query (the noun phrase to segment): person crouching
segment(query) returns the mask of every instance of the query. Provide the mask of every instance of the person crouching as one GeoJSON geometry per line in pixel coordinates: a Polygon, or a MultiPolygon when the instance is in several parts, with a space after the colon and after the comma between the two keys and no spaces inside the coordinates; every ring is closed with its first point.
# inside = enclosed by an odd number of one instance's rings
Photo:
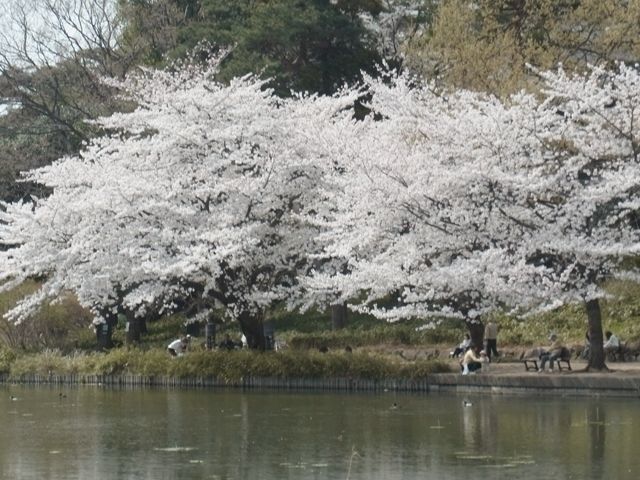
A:
{"type": "Polygon", "coordinates": [[[167,350],[170,355],[174,357],[178,356],[182,356],[187,351],[191,338],[190,334],[173,341],[168,345],[167,350]]]}
{"type": "Polygon", "coordinates": [[[461,369],[463,375],[471,374],[475,373],[481,369],[484,363],[488,362],[488,359],[484,350],[482,350],[478,347],[472,347],[465,353],[460,363],[461,369]]]}

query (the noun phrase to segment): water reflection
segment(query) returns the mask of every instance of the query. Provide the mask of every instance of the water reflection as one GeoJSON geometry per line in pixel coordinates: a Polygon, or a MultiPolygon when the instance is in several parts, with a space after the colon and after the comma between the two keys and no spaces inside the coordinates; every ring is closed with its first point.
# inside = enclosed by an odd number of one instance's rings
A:
{"type": "Polygon", "coordinates": [[[150,390],[122,391],[85,388],[68,390],[64,399],[56,389],[28,389],[14,386],[1,389],[0,478],[105,479],[211,478],[230,479],[452,479],[481,475],[496,478],[528,478],[638,479],[640,460],[634,448],[640,440],[638,400],[618,400],[431,395],[427,396],[296,394],[150,390]]]}
{"type": "Polygon", "coordinates": [[[603,477],[604,471],[605,435],[606,431],[605,427],[606,423],[605,410],[601,409],[599,405],[590,405],[587,409],[587,425],[589,436],[589,464],[592,472],[599,477],[603,477]]]}

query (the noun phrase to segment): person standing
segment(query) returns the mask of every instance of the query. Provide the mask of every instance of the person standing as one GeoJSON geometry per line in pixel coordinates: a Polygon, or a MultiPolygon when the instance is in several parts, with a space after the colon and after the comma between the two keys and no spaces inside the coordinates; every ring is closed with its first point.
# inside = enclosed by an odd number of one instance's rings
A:
{"type": "Polygon", "coordinates": [[[486,355],[490,362],[492,358],[492,354],[498,357],[499,355],[497,348],[497,326],[493,320],[489,320],[485,327],[484,335],[486,348],[485,349],[486,355]]]}

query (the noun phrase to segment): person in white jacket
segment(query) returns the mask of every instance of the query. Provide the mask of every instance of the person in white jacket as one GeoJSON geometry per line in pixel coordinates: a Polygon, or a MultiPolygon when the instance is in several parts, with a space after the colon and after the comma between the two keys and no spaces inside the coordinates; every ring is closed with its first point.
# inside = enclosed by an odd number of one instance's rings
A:
{"type": "Polygon", "coordinates": [[[190,342],[191,336],[187,335],[173,341],[168,345],[167,349],[170,355],[175,357],[176,356],[182,356],[187,350],[190,342]]]}
{"type": "Polygon", "coordinates": [[[462,359],[460,363],[462,372],[463,375],[474,374],[482,368],[483,364],[489,361],[484,350],[481,350],[477,347],[472,347],[467,350],[462,359]]]}
{"type": "Polygon", "coordinates": [[[610,331],[606,331],[605,334],[606,341],[603,345],[605,355],[608,355],[610,353],[617,353],[619,349],[620,345],[619,338],[610,331]]]}
{"type": "Polygon", "coordinates": [[[471,339],[469,333],[466,333],[464,338],[462,342],[450,353],[451,357],[456,358],[463,354],[467,351],[471,344],[471,339]]]}

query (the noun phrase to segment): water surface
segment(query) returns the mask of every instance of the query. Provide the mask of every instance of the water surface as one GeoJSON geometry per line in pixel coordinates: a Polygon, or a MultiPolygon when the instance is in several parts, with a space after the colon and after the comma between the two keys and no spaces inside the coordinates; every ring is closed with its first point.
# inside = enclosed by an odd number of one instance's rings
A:
{"type": "Polygon", "coordinates": [[[362,394],[290,393],[195,390],[120,390],[86,387],[64,389],[0,386],[0,479],[260,479],[269,480],[292,479],[432,479],[444,480],[476,477],[498,479],[640,479],[640,399],[536,398],[489,396],[362,394]]]}

